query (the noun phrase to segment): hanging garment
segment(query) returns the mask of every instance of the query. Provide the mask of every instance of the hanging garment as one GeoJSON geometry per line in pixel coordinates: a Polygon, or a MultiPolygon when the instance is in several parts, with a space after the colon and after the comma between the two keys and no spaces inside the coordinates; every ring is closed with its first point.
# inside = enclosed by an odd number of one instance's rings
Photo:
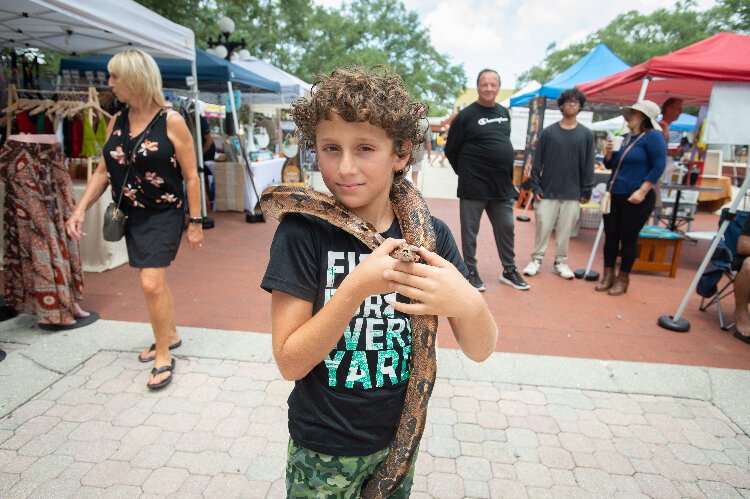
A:
{"type": "MultiPolygon", "coordinates": [[[[83,299],[83,274],[78,243],[66,235],[65,222],[75,207],[70,176],[65,168],[60,144],[23,142],[11,136],[0,151],[0,177],[5,183],[4,217],[5,227],[4,251],[5,303],[19,312],[36,314],[39,324],[59,324],[73,320],[73,305],[83,299]]],[[[41,135],[38,140],[55,136],[41,135]]]]}
{"type": "Polygon", "coordinates": [[[70,157],[74,157],[77,158],[82,156],[81,152],[82,148],[83,136],[83,129],[82,120],[79,116],[75,116],[72,123],[71,134],[71,152],[70,157]]]}
{"type": "Polygon", "coordinates": [[[107,140],[107,125],[103,115],[99,118],[97,128],[95,133],[96,143],[96,154],[97,156],[101,155],[105,144],[107,140]]]}
{"type": "MultiPolygon", "coordinates": [[[[57,125],[56,126],[55,132],[54,132],[57,137],[59,143],[62,144],[64,143],[63,119],[60,115],[59,112],[56,118],[56,120],[57,125]]],[[[64,150],[63,153],[65,152],[64,150]]]]}
{"type": "Polygon", "coordinates": [[[37,128],[35,124],[33,124],[29,116],[28,112],[24,111],[16,115],[16,121],[19,134],[20,133],[34,134],[37,133],[37,128]]]}
{"type": "Polygon", "coordinates": [[[81,154],[82,157],[92,157],[97,155],[96,148],[96,140],[92,124],[90,119],[88,113],[84,113],[83,122],[83,134],[81,154]]]}

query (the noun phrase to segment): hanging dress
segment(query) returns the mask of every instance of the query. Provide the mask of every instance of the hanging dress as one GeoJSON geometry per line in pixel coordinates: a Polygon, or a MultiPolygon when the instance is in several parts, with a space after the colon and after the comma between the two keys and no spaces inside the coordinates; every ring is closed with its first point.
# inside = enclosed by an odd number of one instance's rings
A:
{"type": "Polygon", "coordinates": [[[36,314],[39,324],[59,324],[73,320],[73,305],[83,299],[83,274],[78,243],[66,235],[65,222],[75,207],[70,176],[64,165],[61,144],[31,143],[14,140],[11,135],[0,151],[0,177],[5,182],[4,219],[4,249],[5,303],[20,313],[36,314]]]}

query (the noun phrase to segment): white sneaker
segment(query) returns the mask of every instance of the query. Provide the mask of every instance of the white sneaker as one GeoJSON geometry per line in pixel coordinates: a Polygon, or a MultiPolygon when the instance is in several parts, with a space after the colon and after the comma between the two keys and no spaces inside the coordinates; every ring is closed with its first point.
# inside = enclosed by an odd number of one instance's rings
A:
{"type": "Polygon", "coordinates": [[[554,273],[559,274],[562,278],[567,279],[573,279],[575,276],[573,272],[565,262],[559,262],[554,265],[554,273]]]}
{"type": "Polygon", "coordinates": [[[541,266],[541,261],[535,260],[533,260],[524,268],[523,273],[524,275],[533,276],[537,274],[540,270],[541,266]]]}

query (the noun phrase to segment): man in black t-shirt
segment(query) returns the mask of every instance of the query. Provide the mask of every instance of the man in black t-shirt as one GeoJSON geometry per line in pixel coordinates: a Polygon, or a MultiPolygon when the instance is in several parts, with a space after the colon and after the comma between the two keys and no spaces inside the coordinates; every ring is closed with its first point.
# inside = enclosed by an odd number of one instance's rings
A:
{"type": "Polygon", "coordinates": [[[495,102],[500,86],[500,78],[496,70],[486,69],[480,72],[477,80],[478,100],[459,112],[452,122],[445,149],[446,156],[458,177],[458,196],[460,201],[461,240],[463,257],[470,274],[469,280],[476,289],[483,292],[486,288],[477,271],[476,240],[482,214],[485,210],[491,222],[499,255],[504,269],[500,278],[501,282],[521,290],[528,290],[529,286],[520,275],[515,265],[513,204],[518,192],[513,184],[513,170],[514,152],[510,139],[510,116],[508,110],[495,102]]]}

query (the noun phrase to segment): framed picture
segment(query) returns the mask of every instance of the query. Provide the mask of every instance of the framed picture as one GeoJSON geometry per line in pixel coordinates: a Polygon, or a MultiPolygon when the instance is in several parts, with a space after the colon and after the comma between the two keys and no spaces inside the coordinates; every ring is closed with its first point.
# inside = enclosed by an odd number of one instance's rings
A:
{"type": "Polygon", "coordinates": [[[722,173],[722,161],[723,163],[722,151],[718,150],[707,150],[705,155],[704,164],[702,175],[705,178],[719,178],[722,173]]]}

